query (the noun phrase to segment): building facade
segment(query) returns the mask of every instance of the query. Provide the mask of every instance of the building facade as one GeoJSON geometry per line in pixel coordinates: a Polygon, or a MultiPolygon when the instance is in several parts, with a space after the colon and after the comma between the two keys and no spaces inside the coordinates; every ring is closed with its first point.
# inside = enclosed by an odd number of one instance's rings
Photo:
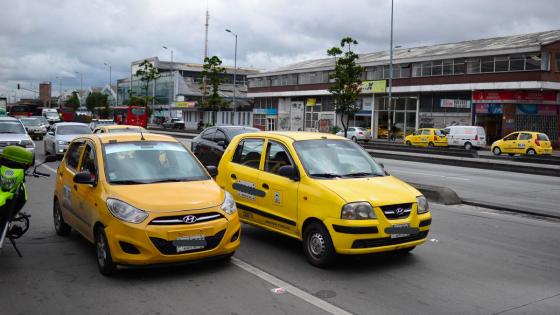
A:
{"type": "MultiPolygon", "coordinates": [[[[516,130],[531,130],[545,132],[558,146],[560,134],[559,125],[560,109],[560,31],[544,32],[421,47],[394,50],[392,81],[392,101],[389,105],[386,85],[390,75],[389,52],[361,53],[358,63],[364,67],[362,96],[358,100],[361,111],[350,118],[350,125],[370,127],[375,137],[386,137],[390,116],[402,137],[421,127],[441,128],[451,125],[479,125],[485,127],[490,142],[516,130]],[[382,89],[370,89],[371,85],[379,85],[382,89]]],[[[332,83],[328,76],[334,70],[334,59],[327,58],[302,62],[270,71],[248,76],[248,97],[254,98],[254,125],[264,130],[309,130],[326,132],[334,125],[340,126],[340,118],[335,112],[334,102],[328,90],[332,83]]]]}

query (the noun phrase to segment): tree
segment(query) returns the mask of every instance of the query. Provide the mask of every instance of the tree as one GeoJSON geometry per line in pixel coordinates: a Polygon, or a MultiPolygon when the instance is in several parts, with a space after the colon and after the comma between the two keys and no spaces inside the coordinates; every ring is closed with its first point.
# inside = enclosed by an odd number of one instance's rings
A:
{"type": "Polygon", "coordinates": [[[108,109],[108,96],[102,93],[98,92],[92,92],[87,96],[86,101],[86,107],[87,107],[89,111],[94,112],[95,108],[104,109],[108,109]]]}
{"type": "Polygon", "coordinates": [[[333,95],[337,113],[341,115],[341,121],[343,126],[345,138],[347,135],[350,117],[360,111],[360,107],[357,103],[358,97],[361,91],[361,77],[364,70],[362,66],[355,64],[360,57],[352,51],[352,45],[356,45],[359,43],[350,37],[346,37],[341,40],[340,47],[333,47],[327,50],[327,55],[335,57],[335,71],[329,77],[334,80],[334,85],[329,88],[329,92],[333,95]],[[346,51],[342,51],[346,48],[346,51]]]}
{"type": "Polygon", "coordinates": [[[208,97],[206,88],[204,91],[204,99],[202,102],[202,106],[211,110],[212,112],[212,124],[216,125],[215,124],[217,111],[219,111],[225,107],[227,103],[224,102],[219,94],[219,86],[223,81],[222,76],[225,72],[225,68],[221,66],[222,62],[217,56],[207,57],[204,60],[203,70],[200,75],[204,78],[202,84],[203,86],[208,82],[211,88],[211,93],[208,97]]]}
{"type": "Polygon", "coordinates": [[[66,107],[70,107],[73,111],[76,111],[80,106],[80,101],[78,95],[79,94],[75,91],[73,91],[71,95],[72,96],[69,96],[65,103],[66,107]]]}
{"type": "Polygon", "coordinates": [[[149,84],[151,81],[155,81],[162,76],[158,73],[158,70],[154,67],[152,63],[145,59],[139,66],[139,68],[135,74],[144,84],[143,89],[145,92],[144,101],[145,99],[146,106],[151,100],[153,105],[155,101],[155,95],[149,97],[149,84]]]}

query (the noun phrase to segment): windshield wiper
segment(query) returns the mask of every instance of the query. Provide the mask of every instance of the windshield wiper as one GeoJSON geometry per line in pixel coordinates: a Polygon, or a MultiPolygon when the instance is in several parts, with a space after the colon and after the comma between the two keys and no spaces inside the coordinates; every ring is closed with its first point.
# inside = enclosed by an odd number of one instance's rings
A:
{"type": "Polygon", "coordinates": [[[184,178],[169,178],[165,179],[161,179],[147,182],[151,184],[153,183],[157,183],[172,182],[181,182],[188,181],[188,179],[184,178]]]}
{"type": "Polygon", "coordinates": [[[337,178],[341,177],[341,175],[332,173],[316,173],[314,174],[310,174],[310,176],[318,177],[331,178],[337,178]]]}
{"type": "Polygon", "coordinates": [[[126,185],[143,184],[147,184],[151,182],[142,181],[132,180],[116,180],[109,183],[114,184],[121,184],[126,185]]]}
{"type": "Polygon", "coordinates": [[[384,176],[381,174],[374,173],[368,172],[354,172],[356,173],[351,173],[343,175],[345,177],[358,177],[375,176],[384,176]]]}

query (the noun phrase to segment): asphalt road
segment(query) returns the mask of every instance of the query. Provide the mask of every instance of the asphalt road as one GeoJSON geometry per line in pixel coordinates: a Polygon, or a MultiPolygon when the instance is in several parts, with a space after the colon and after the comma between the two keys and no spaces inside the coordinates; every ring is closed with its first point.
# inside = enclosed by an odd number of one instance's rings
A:
{"type": "MultiPolygon", "coordinates": [[[[557,314],[560,307],[560,222],[507,214],[468,206],[444,206],[432,204],[433,223],[428,242],[406,256],[385,254],[357,257],[343,257],[335,268],[327,270],[314,268],[306,262],[300,245],[297,241],[249,226],[243,225],[242,244],[231,263],[206,263],[159,269],[126,270],[112,279],[98,274],[93,246],[75,233],[66,238],[56,236],[52,225],[51,206],[54,177],[47,179],[29,178],[28,183],[30,198],[24,210],[33,215],[31,229],[19,242],[24,257],[19,259],[9,244],[0,252],[0,314],[101,314],[133,313],[144,314],[324,314],[327,310],[360,314],[448,314],[452,313],[501,314],[557,314]],[[271,292],[280,285],[285,285],[286,294],[271,292]]],[[[49,163],[52,169],[57,163],[49,163]]]]}
{"type": "Polygon", "coordinates": [[[471,168],[450,166],[430,163],[423,163],[379,158],[375,160],[384,164],[388,172],[408,182],[447,187],[455,191],[461,198],[486,203],[498,204],[510,208],[517,208],[552,213],[560,217],[560,180],[556,177],[471,168]]]}

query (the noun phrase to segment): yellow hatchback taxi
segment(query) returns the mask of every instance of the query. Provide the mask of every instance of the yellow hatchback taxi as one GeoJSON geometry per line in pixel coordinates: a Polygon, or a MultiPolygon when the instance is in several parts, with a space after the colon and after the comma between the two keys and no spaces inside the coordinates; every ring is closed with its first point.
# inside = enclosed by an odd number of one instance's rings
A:
{"type": "Polygon", "coordinates": [[[125,134],[106,134],[82,136],[72,141],[66,154],[58,168],[53,205],[54,226],[58,235],[66,236],[73,228],[96,246],[97,260],[100,272],[106,275],[114,273],[118,265],[145,265],[175,263],[208,258],[228,259],[240,245],[240,224],[234,199],[214,182],[211,175],[215,175],[216,167],[208,167],[207,171],[194,156],[180,143],[172,137],[162,135],[129,133],[125,134]]]}
{"type": "Polygon", "coordinates": [[[427,199],[416,189],[385,172],[366,151],[350,140],[335,135],[299,132],[245,133],[235,137],[226,150],[219,165],[217,183],[232,194],[236,200],[241,222],[248,223],[301,240],[307,260],[315,266],[326,267],[334,263],[337,254],[362,254],[386,251],[408,252],[426,240],[431,221],[427,199]]]}
{"type": "Polygon", "coordinates": [[[527,155],[548,155],[552,154],[552,145],[547,135],[543,133],[527,131],[521,131],[517,132],[514,132],[499,140],[492,142],[491,149],[495,156],[504,153],[506,153],[512,156],[516,154],[527,155]]]}
{"type": "Polygon", "coordinates": [[[429,147],[434,147],[436,146],[441,147],[448,146],[448,141],[447,137],[440,129],[434,128],[423,128],[419,129],[412,134],[405,137],[404,142],[407,145],[429,147]]]}
{"type": "Polygon", "coordinates": [[[143,127],[131,125],[102,125],[100,126],[95,128],[93,131],[94,134],[111,133],[130,133],[147,132],[143,127]]]}

